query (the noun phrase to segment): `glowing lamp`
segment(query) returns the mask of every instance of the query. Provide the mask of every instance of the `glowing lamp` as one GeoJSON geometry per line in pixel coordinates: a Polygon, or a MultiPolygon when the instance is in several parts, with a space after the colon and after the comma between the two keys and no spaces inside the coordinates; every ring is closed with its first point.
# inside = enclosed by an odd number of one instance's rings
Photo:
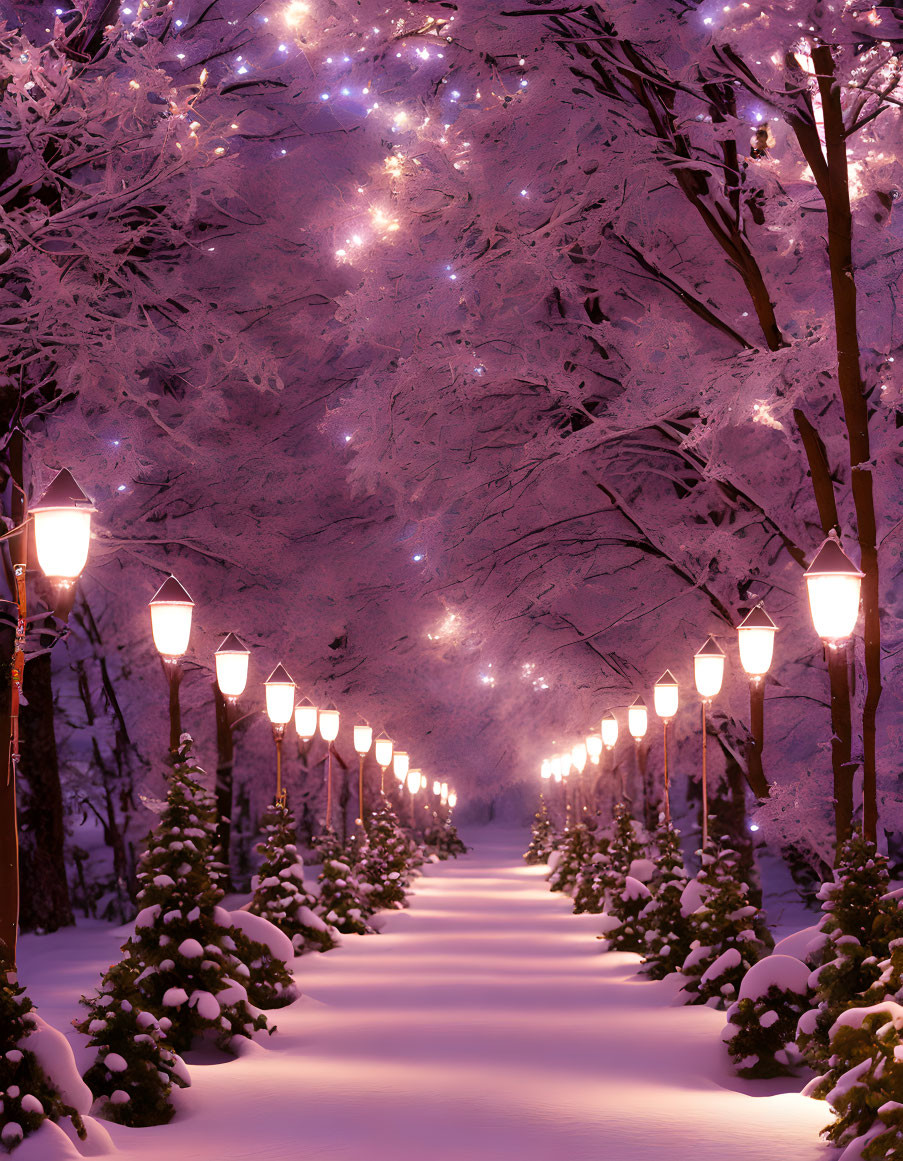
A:
{"type": "Polygon", "coordinates": [[[394,745],[392,740],[384,731],[375,740],[374,751],[376,762],[384,771],[392,763],[394,745]]]}
{"type": "Polygon", "coordinates": [[[447,782],[442,782],[440,786],[440,797],[442,804],[446,804],[448,799],[449,791],[447,782]]]}
{"type": "Polygon", "coordinates": [[[694,656],[694,677],[697,690],[703,700],[708,701],[714,697],[720,692],[723,680],[725,661],[725,654],[713,637],[709,636],[706,642],[694,656]]]}
{"type": "Polygon", "coordinates": [[[765,676],[772,662],[775,635],[777,627],[760,603],[751,610],[738,627],[738,640],[740,657],[743,668],[748,675],[755,678],[765,676]]]}
{"type": "Polygon", "coordinates": [[[328,707],[319,711],[319,730],[321,738],[326,742],[330,743],[336,739],[338,735],[340,722],[340,716],[339,712],[331,702],[328,707]]]}
{"type": "Polygon", "coordinates": [[[82,491],[68,470],[63,469],[57,475],[31,510],[34,523],[35,543],[39,565],[47,577],[65,587],[69,587],[81,573],[86,563],[90,543],[91,515],[95,510],[91,501],[82,491]]]}
{"type": "Polygon", "coordinates": [[[188,647],[194,603],[185,588],[171,575],[159,588],[149,604],[151,616],[152,631],[155,647],[163,657],[174,661],[184,655],[188,647]]]}
{"type": "Polygon", "coordinates": [[[571,752],[571,760],[574,767],[578,773],[582,773],[586,766],[588,754],[587,748],[585,742],[575,744],[571,752]]]}
{"type": "Polygon", "coordinates": [[[858,616],[861,585],[863,574],[844,553],[836,533],[832,531],[819,550],[814,560],[804,574],[807,586],[811,613],[816,633],[825,641],[832,644],[847,638],[852,634],[858,616]]]}
{"type": "Polygon", "coordinates": [[[266,709],[267,715],[273,725],[284,726],[292,719],[296,685],[284,667],[280,663],[273,671],[265,682],[266,709]]]}
{"type": "Polygon", "coordinates": [[[562,777],[567,777],[570,772],[572,764],[572,755],[568,751],[559,756],[560,765],[562,777]]]}
{"type": "Polygon", "coordinates": [[[356,752],[361,756],[366,755],[370,750],[372,743],[372,728],[367,724],[356,724],[353,729],[353,745],[356,752]]]}
{"type": "Polygon", "coordinates": [[[412,795],[418,792],[421,787],[421,771],[414,769],[416,770],[410,770],[407,775],[407,788],[412,795]]]}
{"type": "Polygon", "coordinates": [[[425,790],[428,784],[427,776],[421,772],[420,777],[420,789],[425,790]]]}
{"type": "Polygon", "coordinates": [[[648,726],[648,713],[645,701],[638,696],[628,709],[628,730],[634,740],[638,742],[645,736],[648,726]]]}
{"type": "Polygon", "coordinates": [[[409,756],[407,752],[401,751],[395,751],[393,758],[393,771],[396,778],[403,785],[409,770],[409,756]]]}
{"type": "Polygon", "coordinates": [[[552,777],[557,781],[560,782],[562,776],[561,771],[561,762],[559,756],[555,756],[549,760],[550,769],[552,777]]]}
{"type": "Polygon", "coordinates": [[[679,686],[671,671],[667,670],[653,685],[654,705],[656,714],[667,722],[673,719],[677,712],[679,703],[679,686]]]}
{"type": "Polygon", "coordinates": [[[303,741],[309,741],[316,735],[318,720],[318,709],[306,696],[295,706],[294,717],[296,732],[303,741]]]}
{"type": "Polygon", "coordinates": [[[441,792],[441,784],[439,780],[434,780],[433,784],[432,791],[435,796],[439,796],[441,792]]]}
{"type": "Polygon", "coordinates": [[[594,764],[598,765],[603,748],[603,743],[601,735],[597,734],[591,734],[586,737],[585,743],[589,759],[594,764]]]}
{"type": "Polygon", "coordinates": [[[608,711],[601,721],[601,736],[604,746],[611,751],[617,742],[619,729],[617,720],[612,712],[608,711]]]}
{"type": "Polygon", "coordinates": [[[451,791],[448,796],[448,804],[451,809],[454,809],[457,803],[457,795],[455,791],[451,791]]]}
{"type": "Polygon", "coordinates": [[[540,776],[543,781],[548,781],[552,776],[552,762],[548,759],[544,759],[541,764],[540,771],[540,776]]]}
{"type": "Polygon", "coordinates": [[[230,633],[215,652],[214,657],[217,684],[222,695],[227,698],[236,699],[243,693],[247,682],[250,652],[235,634],[230,633]]]}

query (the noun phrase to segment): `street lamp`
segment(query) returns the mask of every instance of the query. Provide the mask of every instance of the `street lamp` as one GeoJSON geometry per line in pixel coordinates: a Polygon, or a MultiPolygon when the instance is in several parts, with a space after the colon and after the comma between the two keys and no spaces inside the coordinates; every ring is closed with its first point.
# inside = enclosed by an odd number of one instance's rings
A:
{"type": "Polygon", "coordinates": [[[334,704],[330,703],[326,708],[319,711],[319,730],[321,737],[327,744],[327,830],[332,830],[332,743],[338,736],[340,721],[340,715],[334,704]]]}
{"type": "Polygon", "coordinates": [[[438,797],[441,793],[441,784],[439,780],[434,780],[432,790],[433,794],[438,797]]]}
{"type": "Polygon", "coordinates": [[[585,742],[589,760],[595,765],[599,764],[603,748],[603,741],[601,735],[597,734],[591,734],[586,737],[585,742]]]}
{"type": "Polygon", "coordinates": [[[153,641],[160,655],[169,686],[170,754],[178,754],[181,735],[181,718],[179,696],[179,688],[182,678],[180,660],[188,648],[194,603],[187,592],[174,576],[170,576],[159,588],[149,603],[153,641]]]}
{"type": "Polygon", "coordinates": [[[702,846],[705,847],[708,837],[707,766],[707,706],[722,688],[725,663],[725,654],[713,637],[709,636],[706,642],[694,656],[694,676],[696,687],[701,699],[702,743],[702,846]]]}
{"type": "Polygon", "coordinates": [[[645,701],[640,695],[634,701],[628,708],[628,730],[634,741],[634,756],[638,775],[643,795],[643,813],[644,821],[647,825],[649,821],[649,795],[647,783],[647,766],[642,746],[642,742],[648,730],[648,711],[645,701]]]}
{"type": "Polygon", "coordinates": [[[676,715],[679,703],[679,691],[678,684],[670,670],[666,670],[653,687],[654,709],[663,722],[664,778],[664,812],[666,826],[671,827],[670,813],[668,743],[668,734],[669,726],[676,715]]]}
{"type": "Polygon", "coordinates": [[[442,805],[446,805],[448,800],[449,790],[447,782],[442,782],[440,786],[440,800],[442,805]]]}
{"type": "Polygon", "coordinates": [[[353,726],[353,746],[359,757],[359,819],[362,829],[365,829],[364,810],[364,768],[365,758],[372,745],[373,731],[369,724],[365,722],[353,726]]]}
{"type": "Polygon", "coordinates": [[[224,698],[234,704],[245,690],[248,676],[250,652],[235,634],[230,633],[215,652],[214,656],[217,685],[224,698]]]}
{"type": "Polygon", "coordinates": [[[411,825],[413,829],[415,823],[415,804],[414,797],[421,787],[421,771],[417,769],[407,771],[407,786],[410,796],[410,803],[411,825]]]}
{"type": "Polygon", "coordinates": [[[264,683],[265,689],[266,713],[272,725],[273,735],[276,748],[276,803],[281,806],[286,801],[282,785],[282,749],[285,727],[292,718],[293,713],[296,685],[284,667],[279,663],[264,683]]]}
{"type": "Polygon", "coordinates": [[[385,786],[384,779],[385,773],[393,758],[394,743],[384,730],[376,737],[374,745],[374,756],[381,770],[380,791],[382,797],[385,793],[385,786]]]}
{"type": "Polygon", "coordinates": [[[607,750],[612,751],[617,742],[619,729],[618,722],[614,714],[609,710],[603,717],[601,724],[601,736],[604,746],[607,750]]]}
{"type": "Polygon", "coordinates": [[[750,701],[750,741],[746,751],[751,783],[766,787],[762,756],[764,743],[764,678],[771,664],[777,627],[762,605],[758,604],[747,615],[738,627],[738,640],[741,665],[749,677],[750,701]]]}
{"type": "Polygon", "coordinates": [[[80,488],[68,470],[62,469],[30,510],[34,523],[35,545],[39,565],[50,581],[60,588],[69,589],[80,575],[86,563],[89,549],[91,529],[91,515],[95,510],[91,501],[80,488]]]}
{"type": "MultiPolygon", "coordinates": [[[[0,959],[7,969],[15,972],[19,909],[18,827],[16,805],[16,777],[19,759],[19,709],[24,672],[27,617],[26,573],[28,540],[27,521],[33,519],[38,563],[56,590],[55,613],[63,619],[68,617],[75,596],[74,583],[84,568],[89,548],[92,504],[67,469],[59,472],[29,513],[26,506],[24,491],[13,483],[12,512],[18,523],[0,538],[8,541],[17,618],[9,676],[5,779],[0,780],[0,945],[0,959]]],[[[23,439],[21,428],[14,425],[10,433],[9,453],[14,460],[21,455],[23,439]]]]}
{"type": "Polygon", "coordinates": [[[404,786],[409,770],[409,754],[404,751],[395,751],[393,757],[393,772],[398,782],[404,786]]]}
{"type": "Polygon", "coordinates": [[[824,542],[804,575],[807,585],[811,614],[816,632],[829,647],[836,648],[838,643],[851,636],[858,617],[861,585],[863,574],[843,552],[837,533],[833,529],[824,542]]]}
{"type": "Polygon", "coordinates": [[[448,804],[450,809],[452,810],[456,807],[457,801],[457,795],[455,791],[450,791],[448,798],[448,804]]]}
{"type": "Polygon", "coordinates": [[[305,696],[296,704],[294,712],[294,720],[296,732],[300,740],[304,743],[308,743],[313,739],[317,732],[319,713],[318,708],[305,696]]]}

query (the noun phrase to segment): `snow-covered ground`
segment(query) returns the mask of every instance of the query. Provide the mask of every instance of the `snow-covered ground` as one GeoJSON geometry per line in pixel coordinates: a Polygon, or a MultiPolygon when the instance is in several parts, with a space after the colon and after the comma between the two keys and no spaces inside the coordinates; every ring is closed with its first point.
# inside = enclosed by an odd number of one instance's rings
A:
{"type": "MultiPolygon", "coordinates": [[[[476,848],[467,858],[427,869],[408,912],[390,915],[380,936],[346,938],[342,949],[296,962],[304,998],[273,1016],[279,1033],[234,1061],[192,1064],[193,1088],[177,1094],[178,1117],[168,1126],[138,1131],[109,1126],[112,1138],[127,1161],[546,1161],[562,1157],[570,1161],[809,1161],[831,1155],[817,1135],[829,1118],[826,1106],[769,1083],[744,1082],[732,1077],[719,1034],[725,1020],[721,1012],[675,1005],[673,985],[645,981],[635,975],[636,956],[599,951],[597,917],[572,915],[569,900],[548,892],[541,869],[523,866],[524,833],[487,828],[467,836],[476,848]]],[[[65,1030],[76,1013],[77,994],[92,987],[122,936],[99,926],[23,940],[20,975],[45,1018],[65,1030]]]]}

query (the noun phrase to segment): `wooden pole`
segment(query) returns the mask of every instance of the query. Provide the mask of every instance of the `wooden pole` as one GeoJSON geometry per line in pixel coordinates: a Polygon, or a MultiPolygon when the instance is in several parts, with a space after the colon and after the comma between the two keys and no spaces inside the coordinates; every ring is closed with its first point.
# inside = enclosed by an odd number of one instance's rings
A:
{"type": "Polygon", "coordinates": [[[702,736],[702,847],[705,848],[708,838],[708,807],[707,784],[707,726],[706,703],[704,699],[701,704],[702,736]]]}
{"type": "Polygon", "coordinates": [[[669,789],[668,737],[669,719],[665,718],[663,722],[664,756],[664,817],[666,826],[670,829],[671,823],[669,789]]]}

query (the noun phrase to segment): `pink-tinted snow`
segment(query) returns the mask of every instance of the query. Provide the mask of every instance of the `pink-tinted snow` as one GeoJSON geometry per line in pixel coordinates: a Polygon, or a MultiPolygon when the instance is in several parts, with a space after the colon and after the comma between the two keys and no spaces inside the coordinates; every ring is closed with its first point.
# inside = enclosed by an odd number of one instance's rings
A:
{"type": "MultiPolygon", "coordinates": [[[[776,1157],[807,1161],[826,1156],[817,1132],[830,1118],[824,1103],[732,1078],[720,1035],[723,1013],[676,1004],[676,987],[637,978],[635,956],[600,951],[598,917],[572,915],[569,900],[548,892],[543,868],[523,866],[524,833],[487,829],[469,836],[477,849],[465,859],[428,868],[408,912],[389,915],[380,936],[346,937],[342,949],[297,961],[303,999],[273,1015],[280,1031],[265,1045],[229,1062],[192,1065],[193,1088],[177,1094],[178,1114],[172,1125],[148,1130],[109,1129],[122,1157],[131,1161],[399,1161],[661,1161],[775,1161],[776,1157]]],[[[75,989],[94,985],[94,969],[117,942],[108,931],[83,931],[24,941],[22,974],[44,1016],[63,1028],[74,1013],[75,989]]]]}

